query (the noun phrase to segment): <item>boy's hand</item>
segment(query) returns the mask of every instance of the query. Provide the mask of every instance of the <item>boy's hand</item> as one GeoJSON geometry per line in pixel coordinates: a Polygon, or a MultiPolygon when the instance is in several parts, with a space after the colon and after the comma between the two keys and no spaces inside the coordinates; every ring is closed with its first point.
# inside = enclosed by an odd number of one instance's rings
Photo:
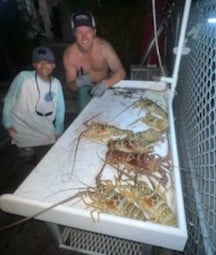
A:
{"type": "Polygon", "coordinates": [[[14,139],[16,131],[15,128],[11,127],[12,128],[8,128],[7,131],[8,136],[12,139],[14,139]]]}
{"type": "Polygon", "coordinates": [[[55,137],[56,141],[61,137],[61,135],[57,135],[56,133],[55,137]]]}

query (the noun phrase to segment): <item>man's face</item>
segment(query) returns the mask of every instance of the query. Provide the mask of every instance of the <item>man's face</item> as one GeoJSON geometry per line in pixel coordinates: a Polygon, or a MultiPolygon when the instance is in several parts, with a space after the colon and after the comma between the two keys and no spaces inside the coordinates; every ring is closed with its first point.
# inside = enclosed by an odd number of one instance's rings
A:
{"type": "Polygon", "coordinates": [[[77,42],[80,47],[85,50],[88,50],[91,46],[93,42],[96,32],[97,31],[93,28],[88,26],[81,26],[76,28],[74,34],[77,42]]]}

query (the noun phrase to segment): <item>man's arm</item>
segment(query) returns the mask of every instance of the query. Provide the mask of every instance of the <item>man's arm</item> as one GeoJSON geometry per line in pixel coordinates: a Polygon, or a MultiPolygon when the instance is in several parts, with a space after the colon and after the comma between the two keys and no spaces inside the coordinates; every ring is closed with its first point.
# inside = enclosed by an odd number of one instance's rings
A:
{"type": "Polygon", "coordinates": [[[121,80],[125,78],[126,73],[120,60],[118,56],[112,46],[106,41],[102,39],[100,42],[101,46],[101,52],[108,67],[110,72],[107,77],[98,83],[91,90],[91,95],[94,96],[99,97],[103,95],[106,90],[121,80]]]}
{"type": "Polygon", "coordinates": [[[108,64],[109,68],[111,72],[110,76],[103,80],[103,82],[107,87],[111,87],[116,83],[125,78],[126,74],[125,70],[117,54],[111,45],[111,44],[106,41],[103,41],[102,50],[103,53],[106,61],[108,64]]]}
{"type": "Polygon", "coordinates": [[[67,48],[64,53],[63,58],[63,63],[65,71],[66,78],[66,82],[70,90],[71,89],[73,91],[77,91],[78,89],[78,87],[76,83],[76,68],[72,61],[71,62],[72,57],[70,48],[67,48]]]}

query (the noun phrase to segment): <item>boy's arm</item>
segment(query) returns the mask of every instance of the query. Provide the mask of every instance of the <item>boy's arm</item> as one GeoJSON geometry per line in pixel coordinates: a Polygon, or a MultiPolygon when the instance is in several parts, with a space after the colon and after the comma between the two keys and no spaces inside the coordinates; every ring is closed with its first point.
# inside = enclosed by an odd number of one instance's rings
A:
{"type": "Polygon", "coordinates": [[[56,106],[55,123],[55,132],[57,136],[61,135],[63,133],[64,129],[64,125],[65,109],[65,105],[63,93],[62,88],[60,83],[59,82],[59,87],[56,101],[56,106]]]}
{"type": "Polygon", "coordinates": [[[17,75],[10,86],[9,90],[7,94],[4,99],[3,116],[3,126],[7,129],[12,128],[11,112],[12,112],[13,107],[16,102],[18,96],[19,96],[23,82],[24,82],[24,78],[22,74],[23,73],[21,73],[17,75]]]}

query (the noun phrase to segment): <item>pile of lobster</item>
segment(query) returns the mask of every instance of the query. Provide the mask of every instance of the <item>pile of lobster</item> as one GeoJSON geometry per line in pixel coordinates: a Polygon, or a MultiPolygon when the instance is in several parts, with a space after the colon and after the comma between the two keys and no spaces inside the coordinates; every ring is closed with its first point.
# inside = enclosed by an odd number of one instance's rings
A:
{"type": "Polygon", "coordinates": [[[106,144],[107,150],[105,156],[103,167],[99,171],[95,178],[96,186],[87,188],[86,191],[79,193],[80,198],[91,211],[92,218],[95,219],[95,212],[100,213],[109,213],[120,216],[146,221],[173,226],[178,225],[174,211],[166,200],[166,192],[172,189],[172,176],[170,160],[168,156],[164,157],[154,152],[154,145],[167,138],[169,124],[167,111],[150,99],[146,98],[137,101],[128,107],[137,107],[145,111],[146,115],[130,124],[131,125],[143,122],[150,127],[146,131],[134,132],[129,129],[121,129],[113,125],[97,122],[85,123],[86,129],[81,133],[79,138],[93,139],[106,144]],[[104,179],[103,174],[107,166],[114,168],[115,173],[113,180],[108,180],[104,179]]]}

